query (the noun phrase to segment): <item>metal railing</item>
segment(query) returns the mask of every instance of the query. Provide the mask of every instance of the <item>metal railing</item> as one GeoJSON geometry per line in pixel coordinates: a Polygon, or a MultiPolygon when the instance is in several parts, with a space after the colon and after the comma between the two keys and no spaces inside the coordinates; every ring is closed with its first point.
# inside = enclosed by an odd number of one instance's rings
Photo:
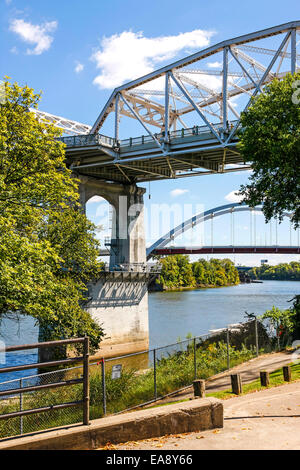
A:
{"type": "MultiPolygon", "coordinates": [[[[83,424],[110,414],[118,414],[151,404],[190,388],[195,379],[208,379],[260,355],[278,350],[290,344],[290,332],[286,331],[285,336],[277,337],[271,326],[256,319],[251,319],[243,323],[234,324],[194,337],[165,346],[111,358],[102,358],[95,362],[88,364],[88,340],[83,338],[58,342],[42,343],[28,345],[25,349],[29,349],[80,342],[85,344],[83,356],[56,361],[3,368],[0,372],[23,370],[63,364],[69,365],[81,360],[84,364],[0,383],[0,406],[19,407],[19,412],[0,414],[0,438],[52,428],[61,425],[71,425],[81,421],[71,407],[82,404],[84,413],[83,424]],[[62,403],[62,391],[65,385],[75,385],[75,390],[79,383],[83,383],[83,389],[72,391],[71,387],[66,390],[67,403],[62,403]],[[31,415],[42,416],[44,411],[46,418],[41,421],[28,421],[31,415]],[[54,387],[58,388],[59,394],[47,396],[46,391],[54,387]],[[19,395],[19,401],[12,402],[15,395],[19,395]],[[59,412],[65,408],[71,408],[63,414],[59,412]],[[45,407],[45,399],[52,403],[45,407]],[[51,414],[52,410],[57,411],[55,415],[51,414]],[[5,395],[8,399],[2,400],[5,395]],[[45,395],[40,396],[43,391],[45,395]]],[[[24,349],[23,345],[6,349],[8,352],[24,349]]]]}
{"type": "MultiPolygon", "coordinates": [[[[10,352],[23,351],[31,349],[54,348],[70,345],[79,344],[83,344],[83,355],[78,357],[74,357],[51,361],[34,363],[0,368],[0,374],[5,373],[22,371],[32,369],[51,368],[63,365],[67,365],[75,363],[82,362],[83,366],[83,373],[81,378],[66,379],[63,374],[63,379],[48,383],[40,384],[40,380],[35,381],[39,384],[23,387],[25,378],[19,379],[20,386],[11,388],[0,389],[0,400],[7,396],[9,401],[14,395],[20,395],[20,407],[19,411],[0,414],[0,421],[14,418],[27,416],[66,408],[75,407],[82,405],[83,413],[83,425],[89,425],[89,356],[89,337],[71,339],[7,347],[5,351],[10,352]],[[83,384],[82,399],[65,403],[55,404],[24,410],[22,406],[23,402],[22,398],[24,393],[33,392],[42,392],[53,388],[68,387],[76,384],[83,384]]],[[[21,419],[20,431],[22,435],[23,428],[21,419]]],[[[11,384],[16,381],[9,381],[4,384],[11,384]]]]}
{"type": "MultiPolygon", "coordinates": [[[[69,147],[79,147],[101,145],[106,145],[112,147],[119,147],[119,149],[136,146],[141,146],[154,143],[154,138],[150,135],[144,135],[136,137],[132,137],[118,141],[113,138],[99,134],[86,134],[88,135],[83,135],[62,137],[58,139],[69,147]]],[[[193,137],[197,140],[207,138],[208,133],[213,136],[211,129],[207,126],[194,126],[191,128],[183,128],[175,131],[171,131],[168,133],[170,141],[175,140],[189,138],[193,137]]],[[[165,132],[154,133],[155,138],[162,143],[164,142],[165,132]]],[[[225,132],[222,127],[222,123],[217,123],[213,125],[221,134],[225,132]]],[[[237,121],[230,121],[231,129],[236,125],[237,121]]]]}

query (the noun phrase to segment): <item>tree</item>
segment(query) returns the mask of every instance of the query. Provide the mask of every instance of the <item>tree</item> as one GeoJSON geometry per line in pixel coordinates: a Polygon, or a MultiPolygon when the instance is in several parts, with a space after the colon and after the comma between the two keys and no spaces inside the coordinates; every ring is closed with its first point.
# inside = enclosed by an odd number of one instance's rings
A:
{"type": "Polygon", "coordinates": [[[98,243],[94,236],[94,227],[80,209],[78,198],[78,183],[72,176],[70,171],[66,168],[64,146],[57,138],[61,135],[60,131],[48,122],[37,120],[29,108],[37,108],[40,96],[27,86],[21,87],[7,79],[4,83],[4,98],[0,105],[0,303],[0,320],[4,315],[13,314],[30,315],[36,319],[43,333],[43,340],[54,340],[78,336],[88,335],[91,340],[92,350],[97,348],[104,333],[101,328],[82,307],[87,299],[86,283],[95,277],[101,266],[98,260],[98,243]]]}
{"type": "Polygon", "coordinates": [[[244,201],[252,207],[264,203],[263,212],[267,222],[274,216],[282,221],[284,212],[289,211],[293,212],[292,221],[295,227],[299,227],[300,211],[300,108],[297,91],[300,81],[300,73],[294,75],[288,74],[281,80],[275,79],[263,89],[263,93],[252,99],[252,103],[248,110],[241,115],[241,121],[242,129],[239,136],[240,140],[238,147],[245,162],[251,162],[253,172],[249,179],[249,183],[241,186],[240,191],[244,201]]]}
{"type": "Polygon", "coordinates": [[[208,262],[204,258],[190,264],[188,255],[171,255],[163,258],[159,261],[162,266],[162,269],[159,277],[156,282],[164,288],[176,288],[187,287],[192,288],[198,286],[222,286],[240,283],[238,272],[231,260],[227,259],[224,260],[212,259],[208,262]]]}
{"type": "Polygon", "coordinates": [[[282,345],[286,343],[289,338],[296,327],[296,312],[294,308],[283,310],[273,306],[271,310],[267,310],[264,314],[257,318],[263,321],[268,320],[275,331],[278,344],[278,349],[282,345]]]}

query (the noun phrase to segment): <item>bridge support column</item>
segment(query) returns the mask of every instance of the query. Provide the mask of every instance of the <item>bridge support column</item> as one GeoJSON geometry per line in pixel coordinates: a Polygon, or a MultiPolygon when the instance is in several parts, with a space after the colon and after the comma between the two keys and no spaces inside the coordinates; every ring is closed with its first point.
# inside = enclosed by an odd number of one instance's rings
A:
{"type": "Polygon", "coordinates": [[[91,196],[100,196],[107,200],[113,208],[113,224],[112,228],[110,266],[109,273],[103,273],[97,281],[89,286],[89,295],[91,299],[86,307],[96,321],[100,323],[104,330],[106,336],[102,342],[96,356],[101,357],[115,356],[145,350],[149,348],[148,301],[148,285],[149,279],[141,264],[146,262],[146,254],[144,228],[144,214],[143,195],[146,189],[131,185],[124,185],[112,183],[105,183],[89,177],[80,177],[80,198],[83,209],[91,196]],[[121,271],[115,271],[116,264],[123,266],[121,271]]]}
{"type": "Polygon", "coordinates": [[[81,182],[79,190],[81,203],[84,209],[89,199],[94,196],[100,196],[107,200],[111,205],[113,209],[113,221],[111,241],[111,250],[110,267],[122,263],[128,264],[137,263],[146,263],[146,254],[144,228],[144,211],[143,196],[146,190],[135,185],[124,185],[113,183],[106,183],[90,177],[80,177],[81,182]]]}

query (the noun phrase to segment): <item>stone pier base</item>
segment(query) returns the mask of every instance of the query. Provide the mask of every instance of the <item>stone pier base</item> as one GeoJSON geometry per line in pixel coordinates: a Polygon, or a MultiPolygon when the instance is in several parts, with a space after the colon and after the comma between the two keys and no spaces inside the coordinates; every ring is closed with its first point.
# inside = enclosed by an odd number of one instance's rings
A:
{"type": "Polygon", "coordinates": [[[104,273],[97,283],[89,286],[89,296],[92,299],[86,307],[86,309],[91,315],[102,327],[106,335],[100,344],[100,349],[96,352],[95,357],[114,357],[126,354],[148,350],[149,346],[148,303],[148,275],[138,272],[129,273],[127,272],[113,272],[109,273],[104,273]]]}

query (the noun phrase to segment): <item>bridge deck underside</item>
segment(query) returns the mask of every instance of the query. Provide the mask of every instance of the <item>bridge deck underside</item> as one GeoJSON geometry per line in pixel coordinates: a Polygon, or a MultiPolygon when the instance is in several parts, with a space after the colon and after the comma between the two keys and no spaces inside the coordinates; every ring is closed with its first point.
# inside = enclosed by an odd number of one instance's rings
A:
{"type": "Polygon", "coordinates": [[[93,145],[66,146],[67,164],[80,174],[105,180],[128,184],[172,178],[180,178],[190,176],[229,172],[249,168],[243,161],[234,144],[229,147],[222,146],[213,138],[200,139],[191,138],[177,139],[169,145],[165,153],[153,142],[149,142],[142,145],[122,145],[119,149],[116,157],[114,148],[103,144],[93,145]]]}

